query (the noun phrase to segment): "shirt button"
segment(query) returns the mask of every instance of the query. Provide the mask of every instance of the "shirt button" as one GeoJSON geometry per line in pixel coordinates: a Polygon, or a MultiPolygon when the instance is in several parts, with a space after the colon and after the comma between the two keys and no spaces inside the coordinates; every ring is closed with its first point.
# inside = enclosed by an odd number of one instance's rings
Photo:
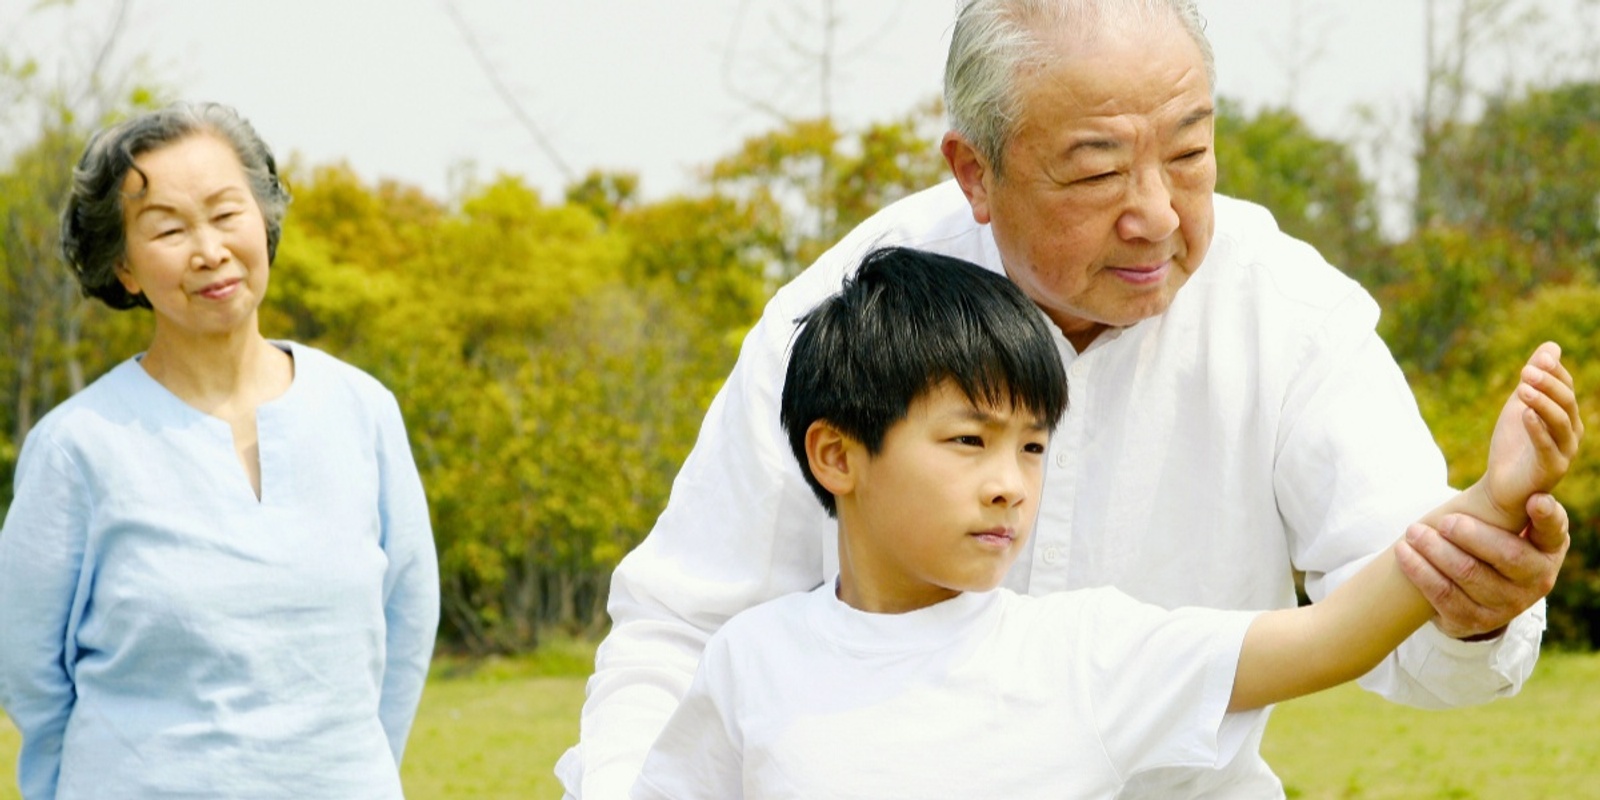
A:
{"type": "Polygon", "coordinates": [[[1057,453],[1055,460],[1058,467],[1066,468],[1068,461],[1068,455],[1066,451],[1062,450],[1057,453]]]}
{"type": "Polygon", "coordinates": [[[1052,565],[1059,563],[1063,557],[1061,550],[1055,546],[1049,546],[1043,549],[1042,557],[1045,564],[1052,565]]]}

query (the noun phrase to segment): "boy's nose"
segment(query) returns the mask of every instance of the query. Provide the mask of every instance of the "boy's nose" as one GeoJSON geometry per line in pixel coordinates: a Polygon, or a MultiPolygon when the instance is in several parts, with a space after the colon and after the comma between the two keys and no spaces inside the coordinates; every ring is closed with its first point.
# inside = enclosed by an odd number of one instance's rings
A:
{"type": "Polygon", "coordinates": [[[989,504],[1008,507],[1018,505],[1026,498],[1027,482],[1020,465],[1005,463],[997,466],[985,491],[989,504]]]}

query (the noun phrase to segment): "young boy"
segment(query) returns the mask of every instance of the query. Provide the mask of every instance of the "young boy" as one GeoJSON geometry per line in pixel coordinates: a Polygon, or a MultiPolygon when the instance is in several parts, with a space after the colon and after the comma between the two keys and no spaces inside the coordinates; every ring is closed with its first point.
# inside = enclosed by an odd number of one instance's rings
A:
{"type": "MultiPolygon", "coordinates": [[[[635,798],[1109,798],[1142,771],[1171,766],[1223,766],[1234,756],[1263,706],[1358,678],[1431,616],[1432,609],[1397,568],[1395,558],[1416,555],[1399,542],[1318,605],[1259,613],[1190,608],[1167,612],[1103,587],[1033,598],[996,588],[1024,546],[1035,516],[1049,436],[1067,401],[1064,372],[1050,332],[1034,305],[1006,278],[959,260],[912,250],[888,249],[871,254],[841,292],[808,314],[793,346],[782,398],[782,423],[813,491],[839,522],[840,575],[811,593],[780,598],[734,617],[711,639],[692,687],[652,749],[633,793],[635,798]]],[[[1496,426],[1486,476],[1421,521],[1434,526],[1448,513],[1466,512],[1507,529],[1521,528],[1528,495],[1550,489],[1563,477],[1580,440],[1570,375],[1529,367],[1496,426]]]]}

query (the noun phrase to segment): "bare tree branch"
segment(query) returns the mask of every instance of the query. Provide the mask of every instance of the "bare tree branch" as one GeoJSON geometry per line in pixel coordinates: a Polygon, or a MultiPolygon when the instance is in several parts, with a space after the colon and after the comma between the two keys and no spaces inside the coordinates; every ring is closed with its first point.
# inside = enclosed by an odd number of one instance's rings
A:
{"type": "Polygon", "coordinates": [[[577,180],[576,174],[559,153],[515,95],[500,78],[499,72],[487,57],[467,22],[449,0],[439,0],[439,4],[457,29],[469,51],[499,97],[534,141],[536,145],[557,169],[567,183],[577,180]]]}

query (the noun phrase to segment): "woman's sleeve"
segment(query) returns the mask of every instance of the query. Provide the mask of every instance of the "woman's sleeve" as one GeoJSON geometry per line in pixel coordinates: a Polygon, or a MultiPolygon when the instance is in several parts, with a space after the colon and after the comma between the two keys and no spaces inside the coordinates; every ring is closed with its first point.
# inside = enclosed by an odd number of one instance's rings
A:
{"type": "Polygon", "coordinates": [[[379,506],[383,548],[389,562],[383,588],[386,631],[386,662],[379,713],[397,764],[401,762],[408,733],[413,722],[427,676],[439,620],[439,582],[437,558],[426,499],[398,406],[392,395],[385,393],[379,413],[378,461],[380,472],[379,506]]]}
{"type": "Polygon", "coordinates": [[[76,699],[72,670],[77,655],[72,645],[89,518],[88,486],[78,466],[55,444],[36,430],[23,447],[15,477],[15,495],[0,534],[0,704],[23,736],[17,775],[23,798],[54,798],[61,766],[64,733],[76,699]]]}

